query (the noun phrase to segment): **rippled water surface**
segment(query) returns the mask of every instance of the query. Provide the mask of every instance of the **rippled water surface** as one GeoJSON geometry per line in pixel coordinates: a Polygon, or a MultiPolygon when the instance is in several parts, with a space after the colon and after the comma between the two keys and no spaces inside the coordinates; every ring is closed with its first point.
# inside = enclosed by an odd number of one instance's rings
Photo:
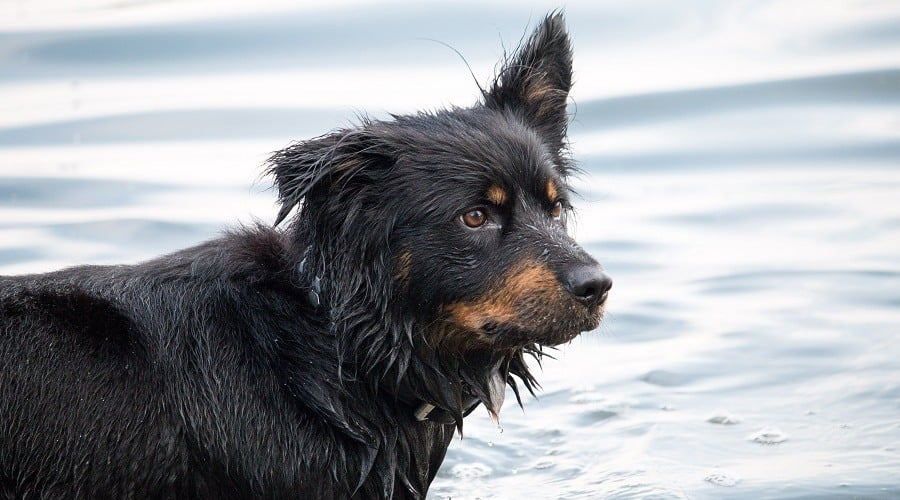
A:
{"type": "MultiPolygon", "coordinates": [[[[900,498],[900,3],[876,1],[700,2],[583,2],[565,6],[576,50],[571,130],[573,150],[583,169],[576,234],[616,280],[604,325],[565,347],[544,363],[541,395],[525,401],[524,412],[508,402],[498,429],[481,410],[467,419],[464,438],[454,442],[430,495],[434,498],[900,498]]],[[[529,26],[556,3],[333,3],[317,5],[97,0],[0,2],[0,274],[39,272],[77,263],[133,262],[212,237],[226,225],[274,220],[275,200],[259,167],[271,150],[354,122],[361,111],[376,116],[475,101],[478,92],[461,60],[437,39],[461,51],[483,83],[504,49],[515,45],[529,26]]]]}

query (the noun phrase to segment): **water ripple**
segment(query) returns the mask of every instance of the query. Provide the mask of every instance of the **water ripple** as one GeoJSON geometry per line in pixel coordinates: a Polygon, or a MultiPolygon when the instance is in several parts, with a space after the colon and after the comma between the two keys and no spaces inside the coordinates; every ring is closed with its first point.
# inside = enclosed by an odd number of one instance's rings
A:
{"type": "Polygon", "coordinates": [[[584,125],[584,130],[592,130],[650,124],[656,122],[731,111],[772,107],[783,107],[789,102],[791,106],[827,104],[882,105],[900,103],[900,68],[884,68],[879,70],[860,72],[824,75],[696,89],[658,92],[636,95],[597,99],[577,103],[577,117],[584,125]]]}

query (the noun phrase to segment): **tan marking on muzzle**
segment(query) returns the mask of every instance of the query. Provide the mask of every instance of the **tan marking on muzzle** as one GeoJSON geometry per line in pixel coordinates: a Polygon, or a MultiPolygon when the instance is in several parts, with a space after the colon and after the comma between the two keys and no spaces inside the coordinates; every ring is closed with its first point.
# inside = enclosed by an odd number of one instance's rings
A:
{"type": "Polygon", "coordinates": [[[472,301],[458,302],[445,306],[444,310],[455,323],[471,330],[479,330],[490,323],[515,323],[521,313],[518,308],[525,304],[546,301],[549,308],[551,303],[559,301],[560,285],[553,272],[543,263],[535,263],[529,260],[513,267],[513,271],[481,297],[472,301]]]}

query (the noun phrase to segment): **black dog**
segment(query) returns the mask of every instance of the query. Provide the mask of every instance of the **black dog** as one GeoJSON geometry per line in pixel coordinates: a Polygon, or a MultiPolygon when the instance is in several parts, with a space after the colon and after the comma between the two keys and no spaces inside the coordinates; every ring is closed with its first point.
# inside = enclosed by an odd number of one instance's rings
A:
{"type": "Polygon", "coordinates": [[[423,498],[464,415],[482,403],[496,419],[508,383],[519,396],[516,380],[531,392],[535,383],[523,358],[597,327],[611,281],[565,231],[571,163],[566,151],[566,102],[571,83],[571,50],[561,15],[547,17],[533,34],[505,63],[477,106],[372,121],[288,147],[271,158],[270,165],[282,204],[278,223],[298,209],[284,230],[256,226],[137,266],[79,267],[42,275],[0,278],[0,498],[423,498]]]}

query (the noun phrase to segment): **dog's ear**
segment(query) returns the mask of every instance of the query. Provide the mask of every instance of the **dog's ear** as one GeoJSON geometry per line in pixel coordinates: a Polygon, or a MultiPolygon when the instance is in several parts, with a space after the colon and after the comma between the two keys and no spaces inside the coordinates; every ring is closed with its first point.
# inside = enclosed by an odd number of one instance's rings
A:
{"type": "Polygon", "coordinates": [[[553,149],[558,152],[564,148],[567,125],[566,103],[572,82],[572,50],[562,13],[556,11],[545,18],[526,42],[521,45],[512,56],[506,58],[496,78],[485,94],[485,104],[492,109],[513,111],[523,116],[527,122],[538,130],[553,149]]]}
{"type": "Polygon", "coordinates": [[[275,226],[283,221],[293,209],[305,200],[310,200],[318,196],[328,196],[335,188],[344,184],[359,172],[368,168],[376,167],[390,161],[385,155],[378,152],[377,141],[364,127],[340,130],[327,135],[294,144],[273,154],[268,160],[267,173],[274,176],[279,200],[282,205],[275,222],[275,226]]]}

